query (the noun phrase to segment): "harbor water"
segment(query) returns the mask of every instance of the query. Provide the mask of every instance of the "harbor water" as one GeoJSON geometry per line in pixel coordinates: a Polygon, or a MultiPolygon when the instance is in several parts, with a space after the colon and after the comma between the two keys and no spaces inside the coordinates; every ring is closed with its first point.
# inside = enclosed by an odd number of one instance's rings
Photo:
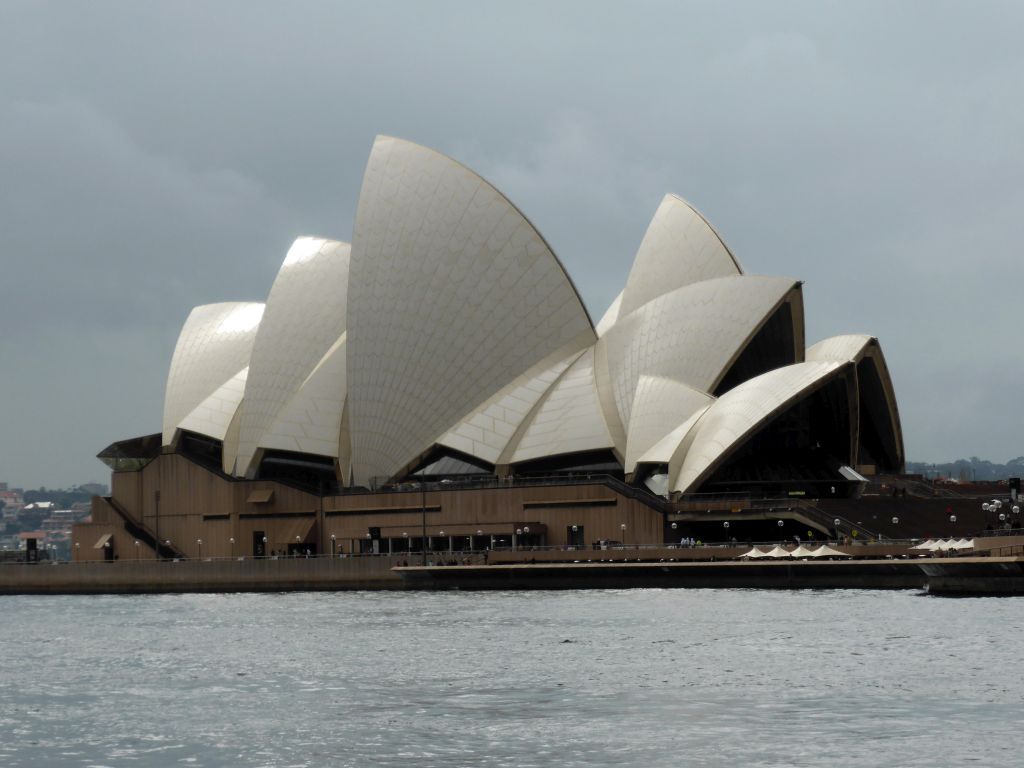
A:
{"type": "Polygon", "coordinates": [[[940,599],[914,591],[621,590],[584,592],[448,593],[330,593],[0,597],[0,766],[446,766],[857,766],[1016,765],[1024,751],[1023,598],[940,599]]]}

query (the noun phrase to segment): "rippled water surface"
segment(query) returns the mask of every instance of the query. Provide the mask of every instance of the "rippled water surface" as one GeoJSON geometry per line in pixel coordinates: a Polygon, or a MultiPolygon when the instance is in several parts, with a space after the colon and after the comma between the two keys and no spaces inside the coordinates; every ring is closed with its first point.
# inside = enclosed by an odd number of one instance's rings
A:
{"type": "Polygon", "coordinates": [[[563,593],[326,593],[0,598],[0,766],[648,766],[881,766],[1020,765],[1023,743],[1024,598],[943,600],[910,592],[685,590],[637,590],[563,593]]]}

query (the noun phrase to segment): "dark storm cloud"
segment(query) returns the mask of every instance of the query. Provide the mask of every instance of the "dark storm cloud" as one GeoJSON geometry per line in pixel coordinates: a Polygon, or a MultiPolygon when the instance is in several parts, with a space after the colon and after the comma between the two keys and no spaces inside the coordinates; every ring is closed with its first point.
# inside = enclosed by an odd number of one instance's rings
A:
{"type": "Polygon", "coordinates": [[[927,460],[977,454],[1001,460],[1019,454],[1016,395],[1024,370],[1016,355],[1020,259],[1024,112],[1017,97],[1024,58],[1017,40],[1024,14],[1015,4],[643,3],[329,3],[265,4],[5,3],[0,10],[0,478],[26,485],[64,485],[106,474],[92,456],[108,441],[159,429],[163,383],[177,331],[191,306],[212,301],[264,298],[289,242],[302,233],[349,239],[363,165],[376,132],[402,136],[449,153],[488,177],[534,221],[562,258],[596,320],[623,285],[633,253],[663,193],[673,191],[689,199],[715,223],[748,271],[804,279],[809,342],[840,332],[869,332],[881,337],[900,397],[909,458],[927,460]]]}

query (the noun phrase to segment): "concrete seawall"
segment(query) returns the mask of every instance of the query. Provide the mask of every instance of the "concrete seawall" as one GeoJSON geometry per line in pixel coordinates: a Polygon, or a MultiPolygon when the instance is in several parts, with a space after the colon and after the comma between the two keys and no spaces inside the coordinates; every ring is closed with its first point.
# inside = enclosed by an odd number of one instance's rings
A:
{"type": "Polygon", "coordinates": [[[98,594],[380,590],[538,590],[656,588],[837,589],[928,589],[936,594],[1024,594],[1024,557],[997,557],[768,562],[720,561],[654,562],[527,563],[488,565],[404,566],[404,558],[381,557],[164,561],[15,564],[0,565],[0,594],[98,594]]]}
{"type": "Polygon", "coordinates": [[[73,563],[7,564],[0,566],[0,594],[86,594],[109,593],[256,592],[314,590],[390,590],[408,588],[391,569],[400,559],[387,557],[272,559],[160,561],[130,561],[73,563]]]}
{"type": "Polygon", "coordinates": [[[913,560],[880,560],[876,561],[845,561],[745,562],[741,561],[650,563],[568,563],[397,568],[396,572],[413,589],[508,590],[515,589],[604,589],[649,587],[669,588],[836,589],[895,589],[924,588],[926,576],[913,560]]]}

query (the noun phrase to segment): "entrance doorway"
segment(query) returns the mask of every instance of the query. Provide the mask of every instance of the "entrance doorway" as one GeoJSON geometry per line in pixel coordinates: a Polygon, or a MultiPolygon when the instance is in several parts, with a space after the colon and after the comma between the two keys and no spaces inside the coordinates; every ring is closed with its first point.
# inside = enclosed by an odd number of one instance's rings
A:
{"type": "Polygon", "coordinates": [[[265,531],[254,531],[252,535],[252,552],[254,557],[266,557],[266,550],[265,531]]]}

